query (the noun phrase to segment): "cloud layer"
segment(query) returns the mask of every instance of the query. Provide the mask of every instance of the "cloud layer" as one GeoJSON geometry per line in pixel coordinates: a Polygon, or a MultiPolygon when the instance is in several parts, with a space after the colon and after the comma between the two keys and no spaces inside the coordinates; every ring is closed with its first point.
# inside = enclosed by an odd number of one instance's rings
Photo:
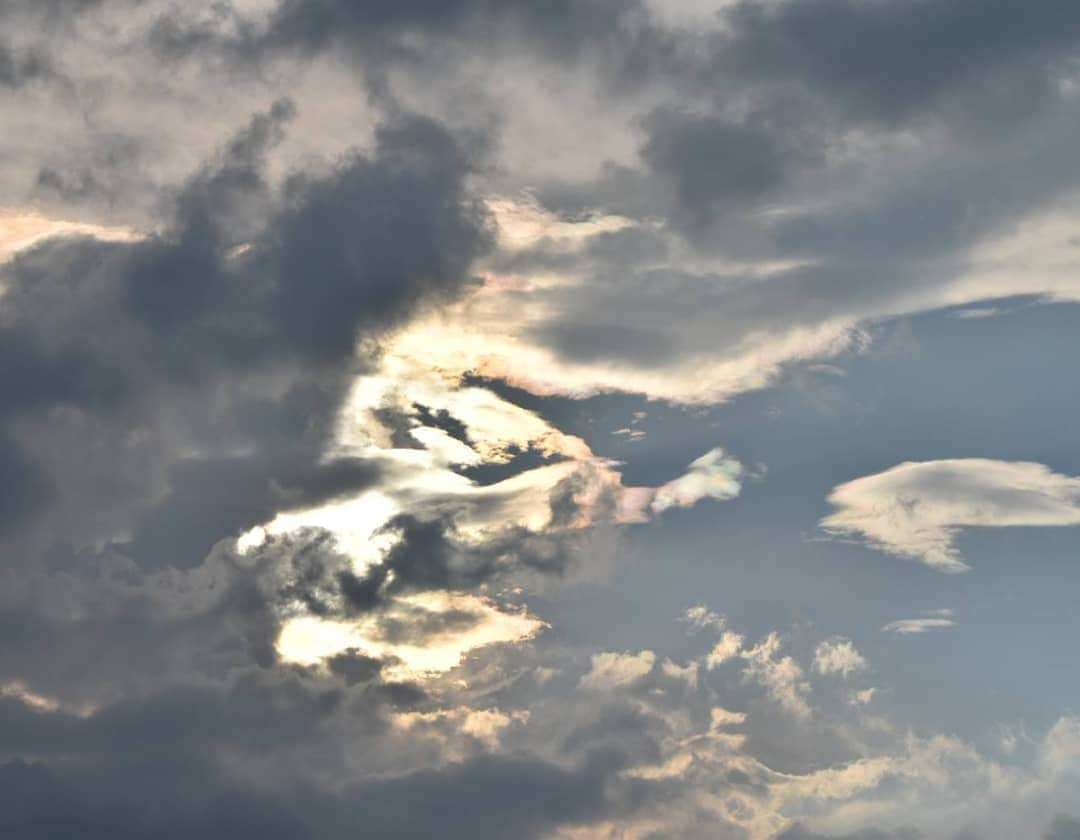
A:
{"type": "Polygon", "coordinates": [[[959,600],[978,599],[999,624],[995,592],[954,590],[938,612],[917,569],[847,569],[806,542],[828,492],[823,532],[948,573],[969,569],[957,543],[967,529],[1080,525],[1080,479],[1053,471],[1054,452],[967,459],[963,430],[934,428],[912,408],[902,442],[870,431],[873,403],[919,340],[908,320],[939,318],[939,334],[983,324],[993,338],[1009,312],[1080,301],[1076,232],[1080,9],[1075,2],[856,0],[225,0],[207,5],[155,0],[6,0],[0,9],[0,509],[0,836],[39,838],[531,838],[535,839],[1073,837],[1080,723],[1059,701],[1076,693],[1059,668],[1023,672],[1022,696],[992,732],[978,731],[964,678],[1007,643],[959,600]],[[916,635],[959,625],[934,640],[958,684],[939,679],[916,635]],[[807,369],[844,383],[861,363],[873,369],[848,390],[806,383],[807,369]],[[852,447],[837,457],[813,449],[828,437],[852,447]],[[970,727],[956,735],[939,732],[946,718],[970,727]]]}

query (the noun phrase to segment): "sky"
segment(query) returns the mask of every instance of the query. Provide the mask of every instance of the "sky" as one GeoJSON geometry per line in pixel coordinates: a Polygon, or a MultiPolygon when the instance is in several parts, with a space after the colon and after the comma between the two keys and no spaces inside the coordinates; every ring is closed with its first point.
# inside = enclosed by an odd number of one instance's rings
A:
{"type": "Polygon", "coordinates": [[[1080,4],[1060,0],[579,0],[0,0],[0,809],[0,835],[27,840],[466,838],[470,840],[1080,840],[1079,463],[1074,419],[1080,414],[1080,167],[1080,4]]]}

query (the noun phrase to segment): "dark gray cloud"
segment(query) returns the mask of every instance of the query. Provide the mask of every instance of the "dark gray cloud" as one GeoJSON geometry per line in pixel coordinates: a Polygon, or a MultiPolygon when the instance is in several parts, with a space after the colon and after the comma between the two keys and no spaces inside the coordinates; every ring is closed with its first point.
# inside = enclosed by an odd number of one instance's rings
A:
{"type": "MultiPolygon", "coordinates": [[[[49,241],[4,267],[5,306],[0,318],[0,341],[5,347],[4,409],[12,442],[4,463],[31,463],[44,477],[4,503],[9,512],[27,512],[87,481],[100,483],[96,494],[75,499],[80,517],[106,505],[117,528],[131,530],[130,548],[146,564],[196,565],[217,540],[246,529],[282,509],[304,507],[371,484],[376,467],[348,461],[325,464],[321,455],[351,369],[355,343],[362,335],[377,338],[427,298],[453,295],[468,282],[471,263],[488,245],[485,215],[463,190],[471,162],[451,135],[433,121],[407,117],[380,129],[374,157],[351,155],[324,177],[295,176],[279,197],[262,173],[263,158],[292,114],[292,105],[283,101],[259,116],[176,195],[174,221],[165,231],[133,244],[74,239],[49,241]],[[73,434],[84,445],[77,464],[69,458],[73,434]],[[102,458],[89,457],[85,444],[95,439],[102,458]],[[102,485],[98,470],[112,474],[102,485]]],[[[47,539],[100,540],[74,523],[67,534],[60,520],[38,520],[47,539]]]]}
{"type": "Polygon", "coordinates": [[[893,831],[886,831],[871,829],[841,836],[815,833],[797,824],[778,835],[777,840],[920,840],[924,835],[913,829],[900,829],[893,831]]]}
{"type": "Polygon", "coordinates": [[[1062,814],[1055,817],[1050,825],[1047,829],[1044,835],[1044,840],[1078,840],[1080,837],[1080,821],[1077,820],[1067,815],[1062,814]]]}
{"type": "Polygon", "coordinates": [[[661,365],[678,356],[678,339],[671,331],[631,326],[616,323],[559,321],[547,324],[532,331],[532,335],[541,342],[556,349],[560,357],[568,360],[585,362],[626,359],[644,366],[661,365]]]}
{"type": "Polygon", "coordinates": [[[15,759],[0,766],[0,802],[3,814],[0,818],[0,829],[9,836],[37,840],[65,836],[78,836],[93,840],[132,840],[155,837],[183,837],[195,835],[208,838],[262,837],[274,840],[290,840],[311,836],[303,822],[272,801],[249,792],[223,791],[212,799],[188,808],[183,803],[166,800],[152,804],[104,801],[81,790],[55,774],[48,765],[15,759]]]}
{"type": "Polygon", "coordinates": [[[443,772],[419,773],[399,779],[353,788],[339,798],[310,792],[294,793],[285,804],[262,791],[226,786],[212,796],[172,795],[159,774],[161,785],[144,800],[104,798],[68,781],[45,764],[14,760],[0,767],[4,807],[0,828],[26,840],[40,840],[73,834],[89,838],[121,838],[127,840],[197,836],[211,838],[259,837],[277,840],[353,837],[359,825],[367,838],[426,838],[445,831],[468,837],[537,837],[566,820],[587,819],[603,813],[603,767],[567,771],[553,765],[509,759],[484,759],[443,772]]]}
{"type": "Polygon", "coordinates": [[[588,821],[604,814],[607,803],[606,784],[624,764],[618,757],[604,752],[588,753],[582,762],[564,766],[529,757],[480,756],[436,770],[420,770],[387,779],[348,784],[336,794],[309,785],[304,777],[314,756],[325,768],[337,759],[332,741],[345,725],[352,742],[376,748],[383,728],[371,725],[379,702],[365,688],[350,689],[367,697],[361,707],[349,702],[341,688],[319,685],[298,674],[243,680],[227,690],[178,688],[138,701],[112,705],[83,718],[31,709],[16,699],[0,698],[0,728],[5,756],[32,753],[34,761],[8,757],[0,766],[3,811],[0,827],[28,840],[74,831],[89,837],[184,837],[195,831],[209,837],[342,838],[354,836],[359,826],[367,837],[428,837],[441,831],[471,837],[535,837],[566,821],[588,821]],[[292,763],[259,771],[259,755],[292,755],[292,763]],[[255,778],[234,772],[246,764],[255,778]],[[368,724],[356,718],[359,708],[368,724]]]}
{"type": "Polygon", "coordinates": [[[724,11],[728,32],[719,39],[715,67],[754,80],[780,80],[799,85],[811,96],[823,94],[843,99],[861,116],[892,121],[914,116],[941,105],[988,104],[1006,113],[1029,108],[1032,100],[1052,96],[1056,73],[1064,71],[1061,61],[1075,52],[1080,31],[1080,11],[1066,0],[1045,3],[1023,12],[1006,0],[949,0],[942,2],[887,0],[865,4],[856,0],[819,0],[773,3],[745,0],[724,11]]]}
{"type": "Polygon", "coordinates": [[[48,77],[52,72],[51,62],[42,54],[36,50],[17,49],[0,41],[0,86],[15,88],[39,78],[48,77]]]}
{"type": "Polygon", "coordinates": [[[662,109],[652,113],[646,121],[647,141],[641,153],[647,165],[673,193],[674,222],[692,231],[705,231],[728,210],[752,211],[770,196],[776,196],[794,172],[820,158],[821,140],[807,136],[806,128],[786,122],[772,126],[767,119],[753,119],[738,122],[715,115],[695,115],[662,109]]]}
{"type": "MultiPolygon", "coordinates": [[[[313,54],[340,47],[352,52],[367,69],[378,75],[381,63],[402,60],[421,62],[426,58],[416,39],[424,39],[426,47],[443,51],[449,42],[498,48],[500,39],[528,45],[561,58],[574,57],[584,50],[608,44],[620,46],[624,54],[613,52],[611,58],[631,69],[624,49],[635,46],[645,55],[656,50],[650,39],[657,34],[648,22],[643,3],[611,0],[560,0],[539,5],[522,0],[501,3],[494,0],[417,0],[401,3],[379,0],[358,5],[340,0],[282,0],[264,26],[241,26],[240,37],[224,38],[213,24],[184,22],[173,16],[161,16],[150,33],[154,43],[171,55],[179,56],[209,49],[220,50],[246,61],[257,61],[284,50],[313,54]]],[[[226,6],[218,17],[241,17],[226,6]]]]}
{"type": "Polygon", "coordinates": [[[556,765],[507,757],[486,758],[442,772],[422,772],[397,780],[364,786],[348,793],[349,806],[365,816],[365,824],[372,837],[423,838],[447,831],[462,837],[538,837],[565,822],[589,821],[605,814],[605,782],[619,766],[601,753],[580,767],[567,770],[556,765]]]}

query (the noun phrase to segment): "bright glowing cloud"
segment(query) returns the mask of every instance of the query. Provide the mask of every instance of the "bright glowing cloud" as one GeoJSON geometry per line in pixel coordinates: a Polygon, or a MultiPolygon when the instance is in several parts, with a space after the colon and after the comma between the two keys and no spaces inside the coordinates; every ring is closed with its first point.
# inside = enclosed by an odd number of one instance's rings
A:
{"type": "Polygon", "coordinates": [[[352,621],[323,619],[313,616],[300,616],[285,621],[277,641],[277,651],[284,661],[307,665],[317,664],[330,657],[351,649],[357,650],[367,656],[400,660],[400,664],[390,668],[387,672],[400,678],[418,679],[433,674],[443,673],[459,665],[466,654],[487,645],[519,642],[534,638],[546,625],[524,611],[506,612],[489,600],[478,596],[433,592],[398,598],[383,612],[352,621]],[[451,628],[417,643],[385,639],[380,632],[380,623],[396,619],[408,620],[416,608],[436,616],[450,612],[472,614],[476,620],[463,628],[451,628]]]}
{"type": "Polygon", "coordinates": [[[134,241],[141,236],[131,228],[102,226],[83,222],[50,218],[36,214],[0,210],[0,263],[19,251],[30,247],[50,237],[65,236],[86,236],[105,241],[134,241]]]}
{"type": "Polygon", "coordinates": [[[726,455],[723,449],[716,448],[693,461],[685,474],[658,488],[650,506],[651,510],[658,513],[673,507],[692,507],[703,499],[726,500],[736,498],[741,491],[742,464],[726,455]]]}

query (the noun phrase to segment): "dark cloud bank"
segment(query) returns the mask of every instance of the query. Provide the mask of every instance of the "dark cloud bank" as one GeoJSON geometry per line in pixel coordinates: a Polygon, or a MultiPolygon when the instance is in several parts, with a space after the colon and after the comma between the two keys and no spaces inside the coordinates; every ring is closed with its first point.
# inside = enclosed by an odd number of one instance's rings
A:
{"type": "MultiPolygon", "coordinates": [[[[287,509],[306,507],[376,485],[387,464],[322,456],[349,379],[366,363],[356,344],[372,342],[423,306],[447,299],[471,282],[470,265],[490,247],[490,222],[464,186],[474,161],[447,129],[425,117],[399,116],[380,127],[372,154],[347,156],[326,176],[294,175],[279,193],[263,177],[263,156],[287,127],[294,107],[284,100],[260,115],[175,194],[171,222],[162,232],[132,244],[70,238],[49,240],[5,265],[0,337],[3,390],[2,511],[6,589],[0,613],[0,668],[9,688],[0,701],[0,831],[11,837],[356,837],[427,837],[444,827],[447,813],[458,813],[460,831],[472,836],[531,836],[563,820],[600,813],[606,764],[564,768],[525,758],[478,758],[445,773],[431,771],[336,792],[302,772],[236,778],[226,764],[313,760],[341,772],[333,743],[343,736],[378,750],[392,711],[430,706],[423,688],[382,677],[386,661],[342,653],[323,675],[278,664],[273,645],[282,617],[292,612],[344,617],[376,612],[393,592],[471,588],[493,577],[509,553],[538,568],[553,559],[520,533],[476,551],[458,545],[450,522],[404,516],[388,524],[401,538],[384,562],[359,578],[325,533],[270,540],[251,557],[236,556],[226,539],[287,509]],[[60,699],[63,710],[41,710],[10,687],[25,684],[60,699]]],[[[382,638],[415,642],[477,621],[470,612],[415,612],[383,621],[382,638]]]]}

